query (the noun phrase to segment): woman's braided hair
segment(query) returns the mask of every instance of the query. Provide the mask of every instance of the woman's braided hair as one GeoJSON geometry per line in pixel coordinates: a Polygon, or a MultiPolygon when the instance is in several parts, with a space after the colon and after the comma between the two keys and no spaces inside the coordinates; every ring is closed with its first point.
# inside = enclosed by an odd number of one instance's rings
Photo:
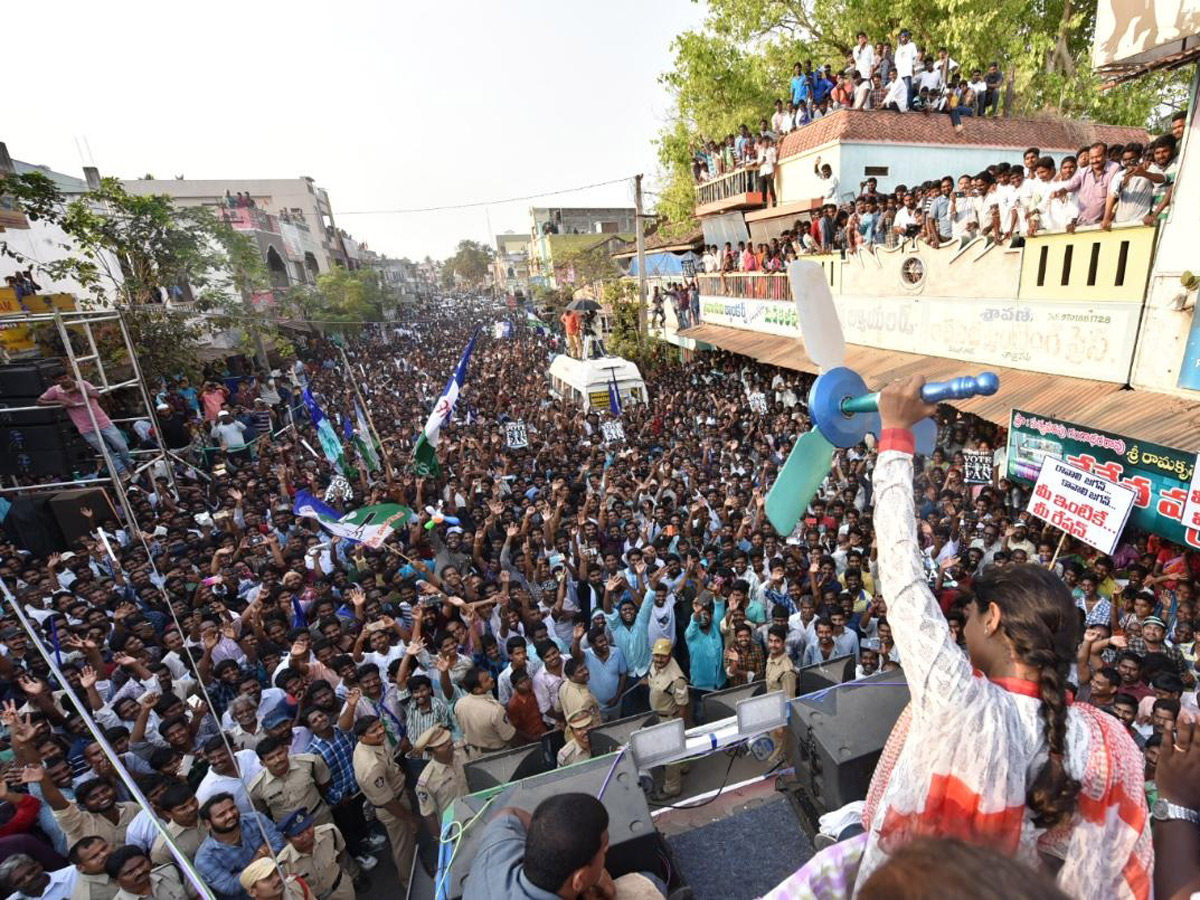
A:
{"type": "Polygon", "coordinates": [[[1017,658],[1040,672],[1041,715],[1049,748],[1049,758],[1027,790],[1026,804],[1034,813],[1034,825],[1050,829],[1061,824],[1073,814],[1081,784],[1068,774],[1065,765],[1067,714],[1066,685],[1070,662],[1074,656],[1078,640],[1078,615],[1070,591],[1062,581],[1045,568],[1030,563],[990,568],[973,583],[976,607],[983,614],[992,602],[1001,610],[1001,627],[1013,645],[1017,658]]]}

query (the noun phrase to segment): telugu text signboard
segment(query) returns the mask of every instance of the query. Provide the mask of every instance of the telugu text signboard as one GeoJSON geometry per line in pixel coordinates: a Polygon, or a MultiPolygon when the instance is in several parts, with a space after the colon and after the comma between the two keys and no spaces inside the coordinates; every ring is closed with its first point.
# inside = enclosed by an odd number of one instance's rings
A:
{"type": "Polygon", "coordinates": [[[1043,462],[1027,508],[1030,513],[1106,554],[1114,553],[1137,493],[1132,489],[1048,456],[1043,462]]]}
{"type": "Polygon", "coordinates": [[[1183,509],[1197,460],[1194,454],[1014,409],[1011,415],[1007,449],[1007,476],[1027,483],[1036,482],[1045,457],[1056,457],[1071,465],[1133,489],[1135,493],[1129,524],[1178,543],[1200,548],[1200,528],[1183,524],[1183,509]]]}

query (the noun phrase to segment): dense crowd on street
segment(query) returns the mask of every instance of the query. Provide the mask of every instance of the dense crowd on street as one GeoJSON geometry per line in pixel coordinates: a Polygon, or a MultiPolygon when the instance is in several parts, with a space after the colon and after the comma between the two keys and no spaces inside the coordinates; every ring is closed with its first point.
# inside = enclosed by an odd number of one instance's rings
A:
{"type": "MultiPolygon", "coordinates": [[[[545,369],[564,343],[517,328],[510,339],[479,338],[453,422],[442,431],[440,476],[416,477],[409,468],[413,446],[463,346],[496,315],[452,305],[337,346],[318,336],[300,341],[296,356],[252,378],[213,368],[200,386],[178,378],[158,394],[160,427],[103,436],[114,451],[165,442],[181,459],[174,478],[138,476],[127,481],[136,523],[108,522],[63,553],[32,553],[10,541],[0,546],[0,575],[67,679],[61,684],[7,604],[0,633],[0,713],[7,747],[0,789],[0,888],[20,898],[183,898],[191,890],[152,820],[164,822],[175,844],[222,900],[345,900],[366,884],[386,843],[403,890],[415,854],[430,868],[445,809],[466,792],[465,761],[521,744],[550,741],[561,766],[590,757],[589,729],[644,709],[693,722],[704,693],[756,680],[795,695],[799,667],[853,655],[858,678],[888,670],[922,674],[930,663],[965,667],[971,628],[983,629],[973,592],[1038,565],[1074,605],[1061,681],[1046,674],[1031,703],[1061,755],[1067,702],[1101,712],[1114,754],[1136,753],[1134,811],[1161,795],[1194,809],[1198,784],[1156,767],[1178,724],[1196,719],[1196,593],[1200,556],[1152,536],[1130,534],[1111,558],[1068,540],[1025,514],[1025,487],[1006,478],[1003,429],[943,408],[937,450],[926,460],[868,443],[836,453],[828,480],[793,534],[777,534],[764,514],[765,495],[797,434],[807,430],[807,376],[715,351],[645,372],[651,402],[623,409],[624,442],[607,442],[600,429],[607,409],[586,412],[549,395],[545,369]],[[934,598],[933,628],[953,651],[931,653],[885,592],[888,535],[874,504],[885,485],[915,498],[890,527],[913,528],[913,588],[934,598]],[[374,472],[350,451],[338,485],[299,394],[305,387],[331,416],[364,403],[391,467],[374,472]],[[379,549],[332,536],[294,510],[298,491],[325,498],[340,512],[384,502],[407,505],[415,514],[379,549]],[[149,803],[142,808],[75,706],[87,709],[149,803]],[[963,451],[993,454],[992,484],[966,483],[963,451]],[[529,447],[507,450],[503,424],[524,421],[529,447]],[[751,412],[748,396],[764,393],[767,412],[751,412]]],[[[524,841],[570,842],[574,811],[538,810],[540,825],[513,813],[488,826],[489,866],[520,867],[524,841]]],[[[529,851],[521,896],[599,896],[555,855],[529,851]]],[[[1073,817],[1028,820],[1021,844],[1064,855],[1073,817]]],[[[683,790],[683,768],[668,766],[650,799],[667,804],[683,790]]],[[[1127,862],[1116,842],[1109,857],[1090,843],[1096,879],[1127,862]]],[[[116,432],[97,400],[67,378],[57,389],[66,403],[91,403],[116,432]]],[[[1056,665],[1048,647],[1022,647],[1036,665],[1056,665]]],[[[496,896],[483,876],[468,881],[468,897],[496,896]]],[[[925,679],[952,705],[956,681],[925,679]]],[[[1085,732],[1073,726],[1065,739],[1077,755],[1085,732]]]]}

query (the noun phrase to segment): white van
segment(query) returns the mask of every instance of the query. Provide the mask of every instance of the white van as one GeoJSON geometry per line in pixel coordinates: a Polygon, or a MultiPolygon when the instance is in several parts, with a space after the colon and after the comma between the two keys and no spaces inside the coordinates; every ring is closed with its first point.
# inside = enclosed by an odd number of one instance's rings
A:
{"type": "Polygon", "coordinates": [[[579,360],[566,355],[558,355],[552,360],[549,372],[551,394],[557,398],[564,399],[580,404],[584,410],[609,408],[609,386],[615,380],[620,396],[622,405],[632,402],[643,403],[649,402],[646,387],[638,368],[634,363],[619,357],[609,356],[579,360]]]}

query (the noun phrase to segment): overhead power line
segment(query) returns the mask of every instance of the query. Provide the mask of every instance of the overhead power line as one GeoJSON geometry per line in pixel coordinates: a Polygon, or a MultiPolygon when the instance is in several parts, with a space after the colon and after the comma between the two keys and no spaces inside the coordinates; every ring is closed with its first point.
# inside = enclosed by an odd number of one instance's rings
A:
{"type": "Polygon", "coordinates": [[[551,196],[577,192],[590,189],[629,181],[633,176],[564,189],[548,191],[521,196],[433,207],[389,209],[346,211],[338,210],[336,216],[357,215],[406,214],[456,210],[473,208],[517,202],[551,196]]]}

